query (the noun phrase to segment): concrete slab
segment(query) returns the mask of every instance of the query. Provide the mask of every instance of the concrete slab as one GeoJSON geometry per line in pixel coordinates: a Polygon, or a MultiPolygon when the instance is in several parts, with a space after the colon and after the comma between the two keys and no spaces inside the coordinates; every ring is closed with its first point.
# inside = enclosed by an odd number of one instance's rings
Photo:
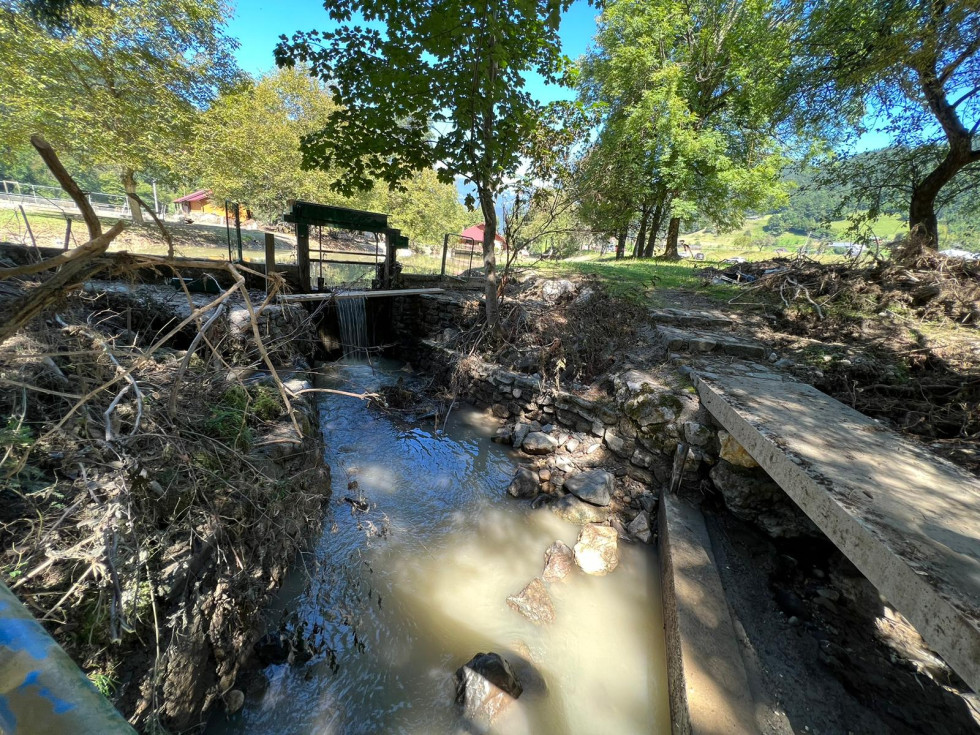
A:
{"type": "Polygon", "coordinates": [[[980,691],[980,480],[871,419],[809,386],[759,368],[741,376],[735,366],[703,360],[691,372],[703,404],[816,524],[899,611],[909,619],[924,638],[975,691],[980,691]]]}
{"type": "Polygon", "coordinates": [[[661,496],[658,518],[669,692],[673,735],[723,735],[760,732],[754,716],[753,698],[724,591],[717,569],[704,519],[699,509],[676,496],[665,493],[661,496]]]}
{"type": "Polygon", "coordinates": [[[730,327],[733,322],[729,317],[717,312],[697,310],[688,310],[669,308],[651,310],[649,313],[653,321],[658,324],[672,324],[685,327],[704,327],[723,328],[730,327]]]}
{"type": "Polygon", "coordinates": [[[729,333],[697,329],[682,329],[666,326],[658,326],[656,330],[658,338],[664,343],[670,352],[689,352],[695,354],[713,353],[746,358],[764,358],[769,352],[765,346],[753,341],[738,337],[729,333]]]}

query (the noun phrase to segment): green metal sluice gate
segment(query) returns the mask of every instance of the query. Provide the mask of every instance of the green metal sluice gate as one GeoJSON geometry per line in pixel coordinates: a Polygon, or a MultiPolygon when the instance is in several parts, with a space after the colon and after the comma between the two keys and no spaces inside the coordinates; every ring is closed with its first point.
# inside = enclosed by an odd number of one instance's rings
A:
{"type": "Polygon", "coordinates": [[[408,238],[398,230],[389,226],[388,215],[384,214],[295,200],[283,220],[296,226],[297,259],[300,293],[318,292],[339,284],[327,282],[337,280],[331,276],[339,266],[364,266],[374,268],[372,286],[377,289],[390,289],[396,270],[396,251],[409,246],[408,238]],[[323,228],[332,228],[375,235],[374,247],[370,249],[342,249],[334,247],[324,247],[323,228]],[[311,232],[315,227],[317,232],[316,247],[311,249],[311,232]]]}

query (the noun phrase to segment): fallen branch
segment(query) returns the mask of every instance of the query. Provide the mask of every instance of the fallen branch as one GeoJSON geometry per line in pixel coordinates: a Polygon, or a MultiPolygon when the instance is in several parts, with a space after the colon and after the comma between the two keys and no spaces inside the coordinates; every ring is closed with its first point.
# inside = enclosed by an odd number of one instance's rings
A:
{"type": "Polygon", "coordinates": [[[296,418],[295,411],[289,398],[287,391],[274,366],[262,341],[258,326],[258,320],[245,284],[245,279],[231,263],[227,263],[226,268],[236,279],[236,286],[241,293],[246,307],[249,313],[253,336],[261,357],[269,370],[271,376],[277,387],[293,426],[298,436],[302,437],[303,433],[296,418]]]}
{"type": "Polygon", "coordinates": [[[11,268],[0,268],[0,280],[31,275],[102,254],[111,242],[125,228],[125,222],[119,221],[109,231],[70,251],[40,262],[11,268]]]}
{"type": "Polygon", "coordinates": [[[155,213],[137,193],[127,193],[127,196],[136,200],[150,215],[158,227],[168,246],[168,258],[174,258],[174,245],[172,237],[169,231],[155,213]]]}

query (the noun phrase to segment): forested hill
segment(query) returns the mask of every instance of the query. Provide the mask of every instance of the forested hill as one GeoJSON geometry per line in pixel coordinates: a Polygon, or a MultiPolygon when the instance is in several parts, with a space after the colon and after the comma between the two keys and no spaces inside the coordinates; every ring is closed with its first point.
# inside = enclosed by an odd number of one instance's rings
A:
{"type": "MultiPolygon", "coordinates": [[[[860,220],[877,215],[896,218],[908,223],[907,186],[894,173],[893,161],[900,153],[892,148],[860,154],[833,167],[795,167],[785,170],[782,179],[789,193],[786,205],[766,212],[772,215],[764,228],[774,237],[784,232],[830,238],[839,235],[842,228],[831,224],[847,220],[860,220]]],[[[953,194],[943,201],[938,213],[941,248],[959,248],[980,252],[980,213],[970,205],[970,192],[974,190],[973,182],[964,180],[953,194]]]]}

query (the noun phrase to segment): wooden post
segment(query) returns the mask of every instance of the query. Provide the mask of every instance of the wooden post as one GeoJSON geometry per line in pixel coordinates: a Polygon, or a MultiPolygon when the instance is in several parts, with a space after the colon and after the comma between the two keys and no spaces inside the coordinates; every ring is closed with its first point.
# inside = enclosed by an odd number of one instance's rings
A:
{"type": "Polygon", "coordinates": [[[66,252],[69,248],[69,244],[71,236],[72,226],[72,222],[71,218],[66,218],[66,229],[63,248],[66,252]]]}
{"type": "Polygon", "coordinates": [[[266,232],[264,236],[265,240],[265,262],[267,275],[271,275],[275,270],[275,237],[274,233],[266,232]]]}
{"type": "Polygon", "coordinates": [[[43,259],[38,248],[36,240],[26,214],[22,205],[19,205],[19,209],[24,221],[27,232],[30,237],[34,251],[39,261],[43,259]]]}
{"type": "Polygon", "coordinates": [[[446,266],[449,241],[450,236],[448,232],[444,236],[444,240],[442,257],[441,272],[441,277],[444,277],[446,274],[446,266]]]}
{"type": "Polygon", "coordinates": [[[305,293],[312,293],[310,277],[309,229],[309,225],[304,223],[296,223],[296,229],[297,251],[297,264],[299,272],[299,282],[301,291],[305,293]]]}
{"type": "Polygon", "coordinates": [[[275,262],[275,237],[274,233],[266,232],[264,236],[265,240],[265,268],[267,279],[266,283],[267,293],[269,289],[269,279],[275,271],[276,267],[275,262]]]}

